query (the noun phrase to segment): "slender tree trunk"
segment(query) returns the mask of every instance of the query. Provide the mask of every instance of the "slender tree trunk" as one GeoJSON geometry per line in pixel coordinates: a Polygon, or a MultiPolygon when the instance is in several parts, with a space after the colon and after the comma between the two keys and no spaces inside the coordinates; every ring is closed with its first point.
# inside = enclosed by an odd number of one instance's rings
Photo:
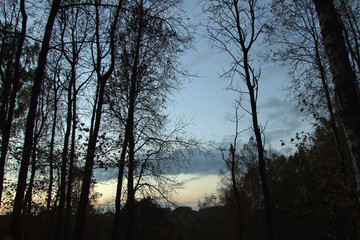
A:
{"type": "MultiPolygon", "coordinates": [[[[54,150],[54,140],[55,136],[54,129],[56,124],[56,120],[54,119],[52,130],[50,146],[50,153],[48,161],[49,161],[49,183],[47,195],[46,204],[46,209],[48,212],[51,208],[52,190],[53,186],[53,182],[54,176],[53,178],[53,174],[54,150]]],[[[57,115],[55,109],[54,112],[54,116],[56,116],[57,115]]]]}
{"type": "Polygon", "coordinates": [[[115,210],[113,226],[111,238],[113,240],[117,240],[118,238],[119,229],[120,223],[121,200],[122,190],[123,179],[125,164],[125,159],[128,143],[127,135],[128,129],[126,126],[125,133],[125,137],[122,146],[122,150],[119,163],[118,170],[118,180],[116,192],[115,205],[115,210]]]}
{"type": "Polygon", "coordinates": [[[118,212],[118,216],[114,220],[113,231],[114,237],[116,236],[115,232],[119,225],[120,203],[121,194],[121,190],[120,181],[122,186],[122,176],[119,174],[123,174],[124,168],[122,165],[125,163],[125,156],[128,145],[129,147],[128,172],[128,183],[127,206],[127,221],[126,234],[127,240],[133,239],[133,228],[134,196],[134,183],[133,179],[134,165],[134,150],[135,146],[134,135],[134,118],[135,110],[136,90],[138,66],[139,53],[140,49],[141,35],[142,30],[139,27],[138,33],[134,61],[132,69],[131,77],[130,82],[130,90],[129,103],[128,114],[126,123],[125,136],[120,163],[118,180],[116,204],[118,204],[117,208],[118,212]]]}
{"type": "Polygon", "coordinates": [[[135,53],[133,60],[133,64],[131,72],[130,87],[130,93],[128,114],[127,123],[127,128],[129,128],[127,137],[129,141],[128,168],[128,183],[127,206],[126,210],[127,214],[126,235],[127,240],[133,240],[134,220],[135,192],[134,185],[135,156],[135,148],[134,125],[135,106],[138,72],[138,68],[142,35],[142,27],[143,15],[141,15],[139,20],[137,34],[136,44],[134,49],[135,53]]]}
{"type": "Polygon", "coordinates": [[[72,191],[73,177],[74,179],[73,172],[75,156],[76,133],[77,122],[76,115],[76,97],[77,93],[75,81],[73,83],[73,109],[72,107],[73,112],[72,117],[73,115],[72,126],[72,132],[70,152],[69,172],[68,175],[67,195],[66,200],[66,217],[64,227],[64,238],[68,240],[69,234],[70,222],[72,206],[71,205],[72,195],[72,191]]]}
{"type": "Polygon", "coordinates": [[[239,192],[238,190],[236,178],[236,152],[235,148],[231,143],[230,147],[231,161],[231,176],[234,194],[235,194],[236,204],[236,210],[238,222],[237,226],[238,238],[240,240],[244,239],[243,238],[242,234],[243,232],[241,220],[241,208],[239,192]]]}
{"type": "Polygon", "coordinates": [[[338,18],[333,2],[328,0],[313,0],[315,5],[322,31],[322,39],[329,61],[335,87],[335,94],[339,107],[340,117],[342,121],[347,143],[352,161],[356,179],[358,200],[360,203],[360,119],[360,99],[358,94],[358,90],[356,76],[352,68],[349,60],[348,53],[342,33],[343,28],[338,18]]]}
{"type": "Polygon", "coordinates": [[[245,74],[245,78],[247,86],[249,92],[251,109],[253,130],[255,135],[255,138],[257,143],[258,157],[259,173],[261,181],[264,200],[264,205],[267,225],[268,235],[269,240],[273,240],[275,239],[272,214],[270,197],[267,179],[266,172],[266,165],[264,155],[264,151],[262,139],[261,132],[258,121],[257,110],[257,103],[256,98],[258,83],[258,79],[251,80],[250,73],[250,68],[248,58],[248,49],[243,49],[244,56],[243,57],[243,61],[245,74]]]}
{"type": "Polygon", "coordinates": [[[56,130],[57,116],[57,112],[58,108],[57,103],[58,105],[57,93],[56,80],[56,74],[55,72],[53,81],[54,85],[54,111],[52,127],[51,134],[50,147],[49,160],[49,183],[47,201],[47,205],[46,209],[49,211],[51,207],[52,192],[53,184],[53,172],[54,152],[54,146],[56,130]]]}
{"type": "Polygon", "coordinates": [[[92,116],[91,127],[89,133],[89,140],[87,152],[82,185],[77,215],[74,232],[74,239],[78,239],[81,240],[83,235],[83,231],[85,223],[86,211],[88,203],[90,188],[92,173],[94,162],[96,143],[97,138],[100,125],[104,92],[105,92],[106,79],[103,79],[100,71],[101,65],[101,58],[99,38],[99,2],[95,0],[96,17],[95,15],[96,23],[96,28],[95,32],[97,55],[97,62],[95,68],[96,73],[97,71],[97,77],[98,85],[97,83],[95,102],[93,111],[92,116]]]}
{"type": "Polygon", "coordinates": [[[35,130],[33,144],[31,159],[31,163],[30,179],[28,184],[28,188],[25,195],[24,204],[23,214],[31,215],[32,205],[33,191],[35,179],[36,172],[37,168],[36,164],[37,158],[37,149],[38,143],[42,133],[46,119],[46,117],[43,112],[44,108],[43,98],[41,98],[42,101],[40,106],[38,108],[38,112],[41,112],[41,118],[37,118],[35,125],[35,130]]]}
{"type": "Polygon", "coordinates": [[[127,213],[126,230],[126,239],[128,240],[132,240],[133,238],[134,226],[134,213],[135,201],[134,180],[134,169],[135,165],[134,152],[135,144],[133,132],[132,133],[129,139],[129,153],[128,174],[128,188],[126,212],[127,213]]]}
{"type": "MultiPolygon", "coordinates": [[[[56,224],[56,217],[55,215],[56,211],[51,211],[50,221],[50,225],[48,231],[47,230],[47,235],[46,239],[48,240],[53,239],[52,236],[53,230],[56,224]]],[[[53,206],[54,209],[56,209],[57,203],[58,205],[59,195],[59,191],[56,191],[55,200],[53,206]]],[[[60,178],[60,171],[59,168],[56,168],[57,172],[57,176],[60,178]]],[[[60,186],[60,179],[59,179],[58,178],[57,185],[60,186]]]]}
{"type": "MultiPolygon", "coordinates": [[[[63,229],[63,234],[63,239],[68,239],[69,226],[71,211],[71,202],[72,188],[73,176],[72,176],[75,153],[76,122],[76,99],[77,95],[76,82],[76,69],[81,49],[77,47],[78,45],[78,40],[75,35],[74,32],[77,27],[78,23],[78,10],[74,13],[70,13],[75,17],[73,28],[71,30],[71,56],[68,56],[68,52],[65,50],[65,46],[64,37],[66,29],[68,22],[66,14],[62,14],[61,19],[64,26],[61,35],[61,43],[63,55],[70,65],[71,67],[70,72],[71,72],[69,85],[68,88],[68,117],[69,115],[68,121],[69,127],[66,133],[68,133],[67,137],[70,138],[70,132],[71,130],[71,135],[70,152],[68,168],[69,168],[67,185],[66,187],[64,182],[64,198],[63,202],[64,206],[66,201],[66,210],[63,229]],[[67,186],[67,190],[66,197],[65,194],[65,189],[67,186]]],[[[62,234],[58,234],[61,236],[62,234]]]]}
{"type": "Polygon", "coordinates": [[[105,83],[104,79],[100,79],[99,101],[97,107],[95,114],[96,115],[94,127],[94,132],[90,135],[89,139],[89,143],[86,157],[86,161],[84,169],[84,173],[78,210],[75,228],[74,233],[74,239],[82,239],[83,234],[83,230],[85,223],[86,211],[89,197],[91,180],[92,173],[94,162],[96,143],[100,125],[102,109],[103,101],[103,97],[105,89],[105,83]]]}
{"type": "Polygon", "coordinates": [[[25,134],[25,138],[24,142],[19,174],[15,197],[12,217],[10,227],[10,232],[14,240],[18,240],[21,239],[21,213],[24,195],[26,184],[28,167],[31,153],[33,138],[34,125],[36,114],[37,107],[38,103],[38,98],[45,72],[46,61],[49,48],[49,44],[56,15],[60,7],[61,0],[54,0],[52,4],[43,39],[40,54],[39,52],[38,64],[32,89],[31,94],[30,105],[27,117],[25,134]]]}
{"type": "Polygon", "coordinates": [[[74,80],[72,75],[68,85],[67,94],[67,108],[66,129],[64,138],[64,142],[62,156],[61,170],[60,189],[59,204],[58,209],[57,222],[55,238],[58,239],[62,239],[63,228],[64,218],[64,213],[66,197],[66,182],[68,157],[69,142],[71,130],[72,118],[72,85],[74,80]]]}
{"type": "Polygon", "coordinates": [[[128,163],[128,174],[127,199],[126,212],[127,216],[126,223],[126,240],[133,240],[134,220],[135,193],[134,186],[134,180],[135,158],[135,150],[134,127],[134,123],[135,101],[136,89],[137,69],[138,53],[139,49],[137,49],[137,57],[135,57],[135,61],[132,74],[130,96],[130,103],[128,113],[127,126],[129,129],[127,137],[129,141],[128,146],[129,144],[128,163]]]}
{"type": "Polygon", "coordinates": [[[32,154],[31,161],[31,165],[30,178],[27,191],[26,190],[25,200],[24,214],[30,215],[31,214],[32,202],[32,195],[35,178],[36,168],[36,156],[37,140],[34,140],[34,144],[32,154]]]}
{"type": "Polygon", "coordinates": [[[20,67],[20,59],[22,54],[23,44],[25,39],[27,20],[27,16],[25,8],[25,0],[20,0],[20,8],[22,20],[22,26],[17,46],[16,47],[16,53],[14,67],[14,75],[12,81],[12,87],[10,97],[10,101],[7,115],[6,116],[5,111],[1,113],[4,116],[0,116],[5,120],[1,122],[4,124],[1,128],[1,146],[0,167],[0,207],[1,209],[2,191],[3,193],[4,174],[6,157],[7,155],[10,136],[12,125],[13,115],[15,107],[17,93],[19,89],[20,67]]]}

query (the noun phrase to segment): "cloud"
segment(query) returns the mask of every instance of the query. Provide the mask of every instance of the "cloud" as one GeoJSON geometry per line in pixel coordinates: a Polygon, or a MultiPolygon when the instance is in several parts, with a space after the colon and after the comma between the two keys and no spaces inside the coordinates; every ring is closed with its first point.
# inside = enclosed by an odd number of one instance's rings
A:
{"type": "Polygon", "coordinates": [[[269,143],[272,141],[280,141],[280,139],[286,139],[291,138],[298,129],[302,127],[301,117],[296,111],[295,107],[291,104],[283,100],[278,99],[280,98],[270,97],[267,102],[259,106],[260,112],[268,122],[265,130],[267,143],[269,143]]]}
{"type": "Polygon", "coordinates": [[[197,174],[206,175],[215,174],[219,174],[219,170],[223,168],[224,167],[224,163],[222,160],[220,153],[214,151],[209,154],[208,154],[201,152],[196,152],[192,157],[189,166],[185,168],[179,169],[179,173],[188,174],[197,174]]]}
{"type": "Polygon", "coordinates": [[[204,175],[200,174],[195,176],[194,176],[179,182],[173,184],[173,187],[180,189],[184,189],[186,185],[194,181],[200,180],[200,179],[204,178],[204,175]]]}
{"type": "MultiPolygon", "coordinates": [[[[215,150],[209,153],[205,153],[200,151],[195,151],[190,160],[188,165],[179,169],[170,170],[167,174],[171,175],[184,174],[192,174],[197,175],[187,179],[174,185],[176,187],[181,188],[189,182],[195,181],[200,179],[208,175],[218,175],[220,170],[224,167],[224,162],[222,161],[221,154],[215,150]]],[[[110,168],[106,170],[101,168],[94,168],[94,175],[97,182],[103,182],[114,179],[117,179],[117,174],[118,172],[117,168],[110,168]]]]}
{"type": "Polygon", "coordinates": [[[116,168],[110,168],[106,169],[100,168],[95,168],[93,172],[93,174],[97,182],[105,182],[109,180],[116,179],[117,179],[118,169],[116,168]]]}
{"type": "Polygon", "coordinates": [[[267,109],[271,109],[271,113],[273,113],[268,115],[275,116],[276,113],[281,112],[295,112],[295,109],[293,105],[280,99],[275,97],[271,97],[263,104],[258,107],[266,110],[267,109]]]}

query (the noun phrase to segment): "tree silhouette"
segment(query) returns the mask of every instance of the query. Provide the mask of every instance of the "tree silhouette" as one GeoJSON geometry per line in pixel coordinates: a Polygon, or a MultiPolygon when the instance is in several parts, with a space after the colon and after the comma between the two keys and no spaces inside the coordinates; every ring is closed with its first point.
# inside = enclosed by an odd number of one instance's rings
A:
{"type": "Polygon", "coordinates": [[[101,1],[96,1],[94,5],[95,11],[95,49],[96,53],[94,53],[95,61],[94,69],[96,73],[97,82],[96,91],[96,95],[89,135],[88,149],[87,150],[85,166],[80,198],[74,232],[74,239],[82,239],[83,231],[85,222],[86,210],[88,203],[90,186],[94,162],[95,151],[100,125],[106,84],[113,71],[115,62],[115,33],[116,31],[120,13],[120,9],[122,5],[122,0],[119,0],[116,7],[114,16],[111,22],[111,26],[109,35],[110,39],[109,49],[110,53],[110,65],[106,72],[103,72],[103,59],[100,35],[100,14],[99,9],[101,1]]]}
{"type": "MultiPolygon", "coordinates": [[[[7,26],[1,26],[3,32],[1,35],[1,51],[0,49],[1,57],[0,63],[1,75],[1,92],[2,96],[1,100],[0,119],[1,142],[0,169],[0,207],[1,207],[4,178],[5,163],[8,151],[10,135],[12,127],[12,123],[14,115],[15,105],[17,94],[19,90],[19,86],[21,66],[21,60],[26,32],[27,20],[27,16],[25,8],[25,1],[23,0],[20,3],[20,9],[22,21],[21,22],[21,30],[18,37],[8,37],[7,26]],[[12,61],[14,61],[14,65],[12,65],[12,61]],[[2,71],[4,67],[6,71],[2,71]],[[9,62],[4,63],[4,60],[9,62]],[[12,50],[11,47],[15,47],[12,50]],[[14,57],[10,56],[14,55],[14,57]]],[[[17,28],[15,29],[13,34],[16,35],[17,28]]],[[[5,19],[5,25],[8,20],[5,19]]],[[[14,23],[10,22],[10,26],[14,23]]],[[[13,5],[14,9],[15,5],[13,5]]]]}
{"type": "Polygon", "coordinates": [[[35,76],[34,83],[32,88],[31,95],[30,105],[27,117],[24,143],[17,187],[13,210],[12,220],[11,223],[10,230],[12,237],[16,240],[21,239],[21,212],[23,204],[23,201],[26,184],[27,174],[30,157],[33,144],[33,135],[36,113],[38,102],[38,98],[44,76],[46,62],[52,30],[56,15],[60,7],[61,0],[54,0],[51,6],[51,8],[47,22],[41,47],[38,60],[38,64],[35,76]]]}
{"type": "Polygon", "coordinates": [[[222,75],[228,77],[232,80],[228,88],[240,94],[239,101],[241,101],[244,95],[248,96],[248,100],[250,104],[249,109],[242,108],[252,116],[252,128],[254,132],[258,150],[258,156],[259,172],[261,179],[264,198],[264,203],[268,228],[268,236],[271,240],[275,239],[274,234],[274,230],[270,202],[270,197],[267,183],[263,141],[262,136],[262,131],[259,124],[258,115],[257,104],[260,74],[252,65],[251,52],[252,48],[262,33],[265,25],[261,23],[260,19],[264,14],[258,1],[254,0],[250,0],[243,2],[237,0],[231,1],[214,0],[205,2],[204,9],[209,15],[209,19],[207,27],[210,39],[214,46],[227,53],[232,59],[232,64],[230,69],[222,75]],[[240,84],[236,77],[240,77],[241,81],[245,84],[246,91],[240,89],[240,84]]]}

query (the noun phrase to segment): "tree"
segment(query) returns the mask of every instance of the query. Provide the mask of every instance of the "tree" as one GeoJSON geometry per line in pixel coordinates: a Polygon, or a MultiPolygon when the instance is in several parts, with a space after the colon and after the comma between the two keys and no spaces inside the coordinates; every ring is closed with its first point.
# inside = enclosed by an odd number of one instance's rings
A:
{"type": "MultiPolygon", "coordinates": [[[[27,16],[25,8],[25,1],[23,0],[20,3],[20,9],[22,21],[21,22],[21,30],[18,38],[16,35],[17,29],[14,30],[14,37],[8,37],[8,29],[6,29],[14,23],[10,22],[8,26],[1,26],[2,30],[1,39],[2,40],[0,53],[1,53],[0,67],[1,71],[1,89],[0,89],[2,97],[0,113],[1,148],[0,163],[0,208],[1,206],[4,178],[4,171],[8,148],[14,113],[17,94],[19,90],[19,86],[21,67],[21,63],[20,63],[25,40],[27,21],[27,16]],[[3,66],[4,60],[9,61],[3,66]],[[5,72],[3,71],[3,67],[5,67],[5,72]],[[14,61],[14,65],[12,65],[12,61],[14,61]],[[12,58],[11,55],[15,55],[12,58]]],[[[6,18],[5,21],[5,25],[7,21],[6,18]]],[[[16,21],[20,21],[16,18],[16,21]]],[[[15,5],[13,5],[14,9],[15,5]]]]}
{"type": "Polygon", "coordinates": [[[264,204],[268,229],[268,236],[271,240],[275,239],[268,186],[266,175],[266,171],[262,133],[258,120],[257,100],[260,75],[259,71],[256,71],[252,65],[252,60],[250,55],[251,51],[259,37],[262,33],[265,25],[261,23],[260,18],[264,14],[257,0],[249,0],[243,3],[237,0],[230,1],[224,0],[214,0],[212,1],[205,1],[204,11],[210,14],[207,27],[210,39],[214,45],[224,52],[228,53],[232,60],[232,65],[228,71],[223,76],[229,77],[232,81],[229,88],[237,92],[241,95],[240,100],[245,93],[248,97],[250,110],[245,110],[252,116],[252,128],[254,132],[258,150],[258,156],[259,172],[262,184],[264,199],[264,204]],[[239,89],[239,82],[233,80],[239,75],[246,87],[246,91],[239,89]]]}
{"type": "Polygon", "coordinates": [[[62,84],[60,80],[60,76],[62,71],[61,68],[61,62],[62,54],[52,54],[50,62],[48,69],[51,74],[48,75],[49,88],[51,93],[52,99],[48,104],[51,106],[49,106],[53,111],[51,121],[52,124],[50,134],[50,140],[48,144],[48,156],[49,176],[49,183],[47,192],[46,207],[48,211],[51,209],[52,198],[53,194],[53,190],[55,179],[56,173],[55,175],[56,165],[56,155],[57,145],[60,146],[60,143],[56,142],[57,129],[59,122],[60,122],[58,118],[61,114],[61,112],[59,112],[61,95],[62,95],[61,90],[61,86],[62,84]]]}
{"type": "Polygon", "coordinates": [[[360,200],[360,125],[358,124],[360,121],[360,100],[356,76],[351,66],[348,55],[348,52],[345,45],[345,41],[342,33],[343,27],[338,18],[333,1],[316,0],[312,1],[315,5],[321,27],[322,39],[330,64],[330,68],[333,78],[333,82],[335,86],[335,92],[336,100],[339,106],[339,114],[342,121],[347,143],[352,160],[357,183],[357,192],[359,202],[360,200]]]}
{"type": "MultiPolygon", "coordinates": [[[[351,57],[351,62],[353,69],[355,73],[359,79],[360,69],[360,38],[359,34],[360,30],[360,18],[359,13],[360,5],[358,1],[349,1],[341,0],[337,1],[338,5],[338,12],[344,25],[343,34],[344,32],[345,41],[346,45],[351,57]]],[[[358,83],[359,86],[359,82],[358,83]]]]}
{"type": "MultiPolygon", "coordinates": [[[[82,64],[82,55],[86,46],[88,46],[87,36],[89,28],[89,15],[80,7],[73,6],[67,9],[61,9],[59,16],[59,39],[56,39],[60,47],[60,54],[63,58],[62,66],[65,70],[65,80],[62,84],[67,94],[66,107],[67,108],[65,120],[66,124],[63,147],[61,169],[60,191],[59,198],[57,228],[55,236],[61,240],[62,234],[66,239],[68,236],[71,207],[71,199],[73,179],[73,171],[75,154],[77,121],[77,100],[79,92],[89,80],[90,78],[85,79],[79,84],[79,78],[83,73],[84,64],[82,64]],[[66,204],[66,218],[64,218],[64,212],[66,204]],[[86,24],[79,24],[82,22],[86,24]]],[[[68,2],[73,4],[77,1],[68,2]]]]}
{"type": "Polygon", "coordinates": [[[108,95],[109,119],[118,131],[120,128],[117,145],[121,147],[117,165],[119,171],[116,198],[115,218],[113,226],[112,239],[116,239],[119,230],[121,196],[124,173],[126,165],[128,183],[127,188],[127,238],[131,239],[133,235],[133,220],[135,196],[135,192],[147,188],[150,192],[153,190],[162,196],[165,187],[159,187],[150,183],[149,178],[155,179],[159,182],[166,178],[161,176],[163,172],[160,165],[165,163],[165,158],[170,162],[169,155],[163,154],[167,150],[172,154],[175,145],[191,145],[191,143],[174,139],[178,129],[167,134],[165,130],[166,120],[163,110],[167,103],[167,95],[179,87],[181,83],[178,78],[179,75],[186,77],[186,73],[178,67],[177,56],[185,49],[190,42],[191,38],[188,31],[183,25],[183,19],[172,12],[178,6],[179,0],[157,3],[150,1],[137,1],[130,4],[126,13],[124,28],[120,34],[118,45],[120,54],[114,77],[109,81],[108,95]]]}
{"type": "Polygon", "coordinates": [[[26,124],[25,137],[23,147],[22,157],[18,180],[13,212],[10,229],[11,234],[14,239],[17,240],[21,238],[21,212],[22,208],[27,176],[28,167],[33,143],[33,133],[36,113],[38,101],[38,96],[39,96],[43,78],[44,78],[45,68],[50,39],[56,15],[60,7],[61,0],[54,0],[52,3],[51,8],[45,30],[41,48],[39,55],[37,68],[31,93],[30,107],[28,112],[26,124]]]}
{"type": "Polygon", "coordinates": [[[238,139],[239,135],[242,131],[239,130],[239,126],[242,116],[239,116],[239,110],[241,103],[235,100],[235,107],[234,105],[235,113],[234,121],[235,125],[235,133],[233,143],[230,144],[230,149],[225,149],[220,147],[216,147],[221,151],[222,157],[226,165],[226,169],[231,172],[230,173],[231,176],[230,179],[231,184],[230,185],[231,192],[233,193],[235,200],[236,213],[237,221],[237,225],[238,239],[242,240],[243,238],[242,209],[241,205],[240,192],[239,188],[240,184],[239,185],[241,174],[242,164],[239,159],[238,155],[237,150],[238,139]]]}
{"type": "MultiPolygon", "coordinates": [[[[329,121],[327,123],[317,127],[315,131],[309,134],[305,141],[301,140],[295,153],[288,157],[278,156],[271,157],[268,162],[269,170],[268,169],[269,183],[272,194],[272,199],[276,207],[274,211],[276,221],[283,226],[284,230],[280,232],[280,237],[286,239],[292,234],[300,239],[318,239],[329,235],[329,238],[350,239],[357,239],[356,234],[357,214],[354,210],[357,201],[353,194],[349,195],[347,192],[352,190],[355,183],[354,179],[350,177],[344,180],[342,173],[337,161],[336,149],[334,148],[335,140],[331,137],[332,133],[329,121]]],[[[346,174],[351,176],[351,169],[346,169],[346,174]]]]}
{"type": "MultiPolygon", "coordinates": [[[[41,165],[42,156],[44,155],[44,150],[42,150],[41,142],[44,138],[46,132],[49,126],[48,117],[51,110],[49,109],[50,105],[47,105],[49,98],[53,97],[46,92],[47,91],[42,91],[39,97],[39,101],[36,120],[35,121],[34,132],[33,149],[32,149],[30,165],[31,165],[30,177],[24,201],[24,206],[23,213],[30,215],[32,211],[33,192],[35,189],[35,182],[36,172],[41,165]]],[[[43,81],[43,86],[46,85],[46,81],[43,81]]],[[[44,86],[41,88],[44,89],[44,86]]]]}
{"type": "Polygon", "coordinates": [[[109,45],[110,57],[110,64],[106,72],[103,71],[103,57],[104,59],[100,36],[100,14],[99,9],[101,1],[95,1],[94,7],[95,9],[95,41],[94,43],[96,52],[94,58],[96,62],[94,62],[94,69],[96,73],[97,82],[95,102],[93,112],[89,137],[88,148],[86,158],[85,167],[80,199],[78,209],[75,228],[74,231],[74,239],[82,239],[84,225],[85,223],[86,210],[88,203],[90,186],[94,161],[96,145],[101,121],[102,109],[106,84],[113,71],[115,62],[115,34],[122,4],[122,0],[119,0],[115,10],[114,16],[111,22],[110,35],[109,33],[110,41],[109,45]]]}
{"type": "Polygon", "coordinates": [[[272,53],[271,60],[290,65],[290,71],[291,81],[289,85],[289,89],[291,93],[290,98],[297,100],[300,111],[313,116],[316,125],[325,119],[329,119],[336,144],[336,148],[338,152],[340,167],[344,173],[345,169],[345,159],[344,142],[342,142],[339,135],[337,113],[337,106],[334,102],[334,87],[330,80],[329,65],[325,55],[325,51],[321,41],[320,27],[317,18],[315,9],[311,1],[294,1],[273,1],[272,8],[273,15],[271,25],[268,29],[269,39],[273,46],[277,50],[271,50],[272,53]]]}

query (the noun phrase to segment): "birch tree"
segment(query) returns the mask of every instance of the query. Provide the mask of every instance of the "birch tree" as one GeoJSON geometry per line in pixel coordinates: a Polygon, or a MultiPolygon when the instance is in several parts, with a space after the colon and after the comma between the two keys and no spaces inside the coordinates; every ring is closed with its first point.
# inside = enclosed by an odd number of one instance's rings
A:
{"type": "Polygon", "coordinates": [[[356,76],[350,63],[348,50],[347,50],[343,34],[343,26],[339,20],[333,1],[319,0],[313,0],[319,20],[321,28],[322,39],[330,64],[330,68],[332,75],[332,79],[335,86],[335,94],[337,103],[339,106],[339,112],[346,138],[347,143],[352,160],[356,178],[357,186],[357,197],[360,202],[360,117],[360,100],[356,76]]]}

